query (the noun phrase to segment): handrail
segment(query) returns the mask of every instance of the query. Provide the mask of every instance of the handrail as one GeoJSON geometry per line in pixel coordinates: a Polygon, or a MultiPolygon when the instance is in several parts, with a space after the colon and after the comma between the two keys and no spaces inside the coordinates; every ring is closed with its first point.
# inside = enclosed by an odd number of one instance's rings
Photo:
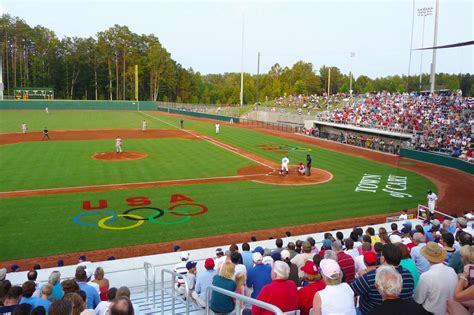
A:
{"type": "Polygon", "coordinates": [[[148,302],[149,298],[149,284],[152,283],[153,287],[153,303],[154,307],[156,305],[155,301],[156,293],[156,285],[155,270],[154,266],[150,263],[146,262],[144,262],[144,266],[145,282],[146,298],[148,302]],[[152,276],[152,280],[150,280],[150,272],[152,276]]]}
{"type": "MultiPolygon", "coordinates": [[[[206,295],[206,315],[210,315],[210,296],[212,291],[218,292],[222,294],[226,295],[240,301],[263,308],[276,314],[277,315],[282,315],[284,314],[281,309],[274,305],[261,301],[239,294],[213,285],[211,285],[207,288],[206,295]]],[[[240,304],[242,304],[238,302],[234,304],[236,304],[235,313],[237,314],[241,314],[241,309],[240,304]]]]}
{"type": "MultiPolygon", "coordinates": [[[[172,277],[171,285],[172,307],[172,313],[170,314],[175,314],[175,302],[176,298],[179,294],[179,293],[175,286],[176,280],[176,278],[184,276],[171,270],[163,269],[161,271],[161,314],[164,315],[164,301],[165,283],[164,279],[165,273],[170,274],[172,277]],[[178,295],[175,294],[178,293],[178,295]]],[[[184,277],[185,287],[185,301],[186,313],[184,314],[189,314],[190,302],[190,292],[188,284],[185,278],[184,277]]]]}
{"type": "MultiPolygon", "coordinates": [[[[423,220],[427,218],[428,218],[427,213],[428,211],[429,213],[429,209],[427,206],[421,205],[419,203],[417,210],[417,218],[423,220]]],[[[435,210],[434,211],[434,212],[439,214],[443,216],[443,217],[447,217],[451,219],[452,220],[456,218],[454,217],[439,211],[435,210]]]]}

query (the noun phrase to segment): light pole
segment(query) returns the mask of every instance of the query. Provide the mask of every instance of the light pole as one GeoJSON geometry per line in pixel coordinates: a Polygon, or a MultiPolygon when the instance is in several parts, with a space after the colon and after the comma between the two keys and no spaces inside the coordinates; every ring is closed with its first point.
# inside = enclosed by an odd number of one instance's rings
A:
{"type": "MultiPolygon", "coordinates": [[[[417,10],[418,12],[418,16],[422,16],[423,18],[422,38],[421,48],[425,47],[424,46],[424,36],[425,24],[425,20],[426,16],[428,16],[432,15],[432,12],[433,8],[431,7],[425,7],[417,10]]],[[[422,89],[422,74],[423,54],[423,50],[421,50],[420,64],[420,68],[419,87],[420,92],[422,89]]]]}
{"type": "Polygon", "coordinates": [[[241,33],[242,38],[241,49],[242,49],[241,54],[241,80],[240,99],[240,107],[243,107],[243,102],[244,88],[243,83],[244,85],[244,73],[243,75],[244,67],[244,13],[242,13],[242,35],[241,33]]]}
{"type": "Polygon", "coordinates": [[[355,56],[355,52],[350,52],[350,98],[352,98],[353,91],[352,88],[352,61],[355,56]]]}
{"type": "Polygon", "coordinates": [[[409,63],[408,66],[407,83],[406,88],[407,92],[409,93],[409,81],[411,65],[412,54],[413,46],[413,37],[414,29],[415,11],[415,0],[413,0],[412,19],[411,39],[410,44],[409,63]]]}
{"type": "MultiPolygon", "coordinates": [[[[430,84],[431,82],[430,91],[432,93],[434,93],[435,87],[436,64],[436,57],[437,49],[433,48],[432,61],[431,67],[430,84]]],[[[436,0],[435,22],[434,34],[433,47],[435,47],[437,46],[438,23],[439,11],[439,0],[436,0]]]]}

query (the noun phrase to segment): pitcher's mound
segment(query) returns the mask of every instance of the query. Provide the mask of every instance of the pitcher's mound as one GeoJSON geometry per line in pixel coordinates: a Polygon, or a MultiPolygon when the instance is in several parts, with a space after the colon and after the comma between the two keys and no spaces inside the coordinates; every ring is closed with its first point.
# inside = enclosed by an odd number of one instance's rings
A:
{"type": "Polygon", "coordinates": [[[96,153],[91,157],[96,160],[117,161],[134,160],[146,158],[148,155],[147,153],[137,152],[132,152],[129,151],[120,153],[110,152],[102,152],[96,153]]]}

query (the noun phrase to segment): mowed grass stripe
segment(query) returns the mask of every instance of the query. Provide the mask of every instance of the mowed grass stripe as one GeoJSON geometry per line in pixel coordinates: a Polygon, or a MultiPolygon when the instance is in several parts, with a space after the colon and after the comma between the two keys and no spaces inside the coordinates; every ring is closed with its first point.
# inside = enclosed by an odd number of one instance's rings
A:
{"type": "Polygon", "coordinates": [[[0,111],[0,132],[21,132],[21,123],[24,122],[28,125],[29,131],[41,131],[44,127],[48,127],[51,131],[58,130],[89,129],[141,129],[143,119],[146,119],[148,124],[148,128],[165,129],[169,129],[169,126],[157,120],[148,120],[140,112],[128,111],[84,111],[74,110],[70,111],[50,110],[50,114],[46,114],[43,110],[23,110],[21,111],[0,111]]]}
{"type": "MultiPolygon", "coordinates": [[[[332,184],[315,186],[287,187],[244,182],[167,187],[59,195],[4,199],[0,206],[0,225],[2,229],[0,240],[5,245],[2,249],[0,260],[58,254],[69,252],[125,246],[237,232],[333,220],[341,218],[386,213],[396,209],[412,207],[419,200],[424,198],[424,194],[411,199],[403,199],[392,202],[387,194],[380,192],[374,195],[349,192],[352,187],[332,184]],[[170,206],[170,196],[177,193],[185,195],[193,199],[195,203],[205,204],[210,210],[204,215],[194,217],[184,225],[157,225],[147,222],[138,228],[125,231],[109,231],[94,227],[82,227],[71,222],[76,215],[82,213],[82,201],[90,200],[94,206],[101,199],[108,200],[108,210],[120,213],[132,207],[126,205],[125,198],[137,196],[146,196],[152,200],[151,206],[166,209],[170,206]],[[50,229],[54,230],[54,235],[62,236],[51,241],[51,234],[44,232],[50,229]],[[29,235],[29,242],[19,244],[13,240],[23,239],[29,235]]],[[[82,219],[88,222],[96,222],[105,216],[101,215],[82,219]]],[[[121,219],[119,223],[112,223],[113,227],[132,223],[121,219]]],[[[166,214],[168,220],[178,220],[181,218],[166,214]]],[[[152,212],[141,212],[145,217],[152,212]]]]}
{"type": "Polygon", "coordinates": [[[139,160],[125,161],[102,161],[94,160],[90,157],[96,152],[111,152],[115,149],[113,140],[81,141],[50,141],[14,144],[0,147],[0,177],[9,179],[0,183],[0,191],[5,191],[48,188],[73,187],[110,184],[154,181],[163,180],[200,178],[237,175],[237,169],[255,164],[249,160],[229,152],[204,141],[197,141],[177,139],[133,139],[124,141],[124,151],[131,151],[144,152],[148,154],[147,158],[139,160]]]}

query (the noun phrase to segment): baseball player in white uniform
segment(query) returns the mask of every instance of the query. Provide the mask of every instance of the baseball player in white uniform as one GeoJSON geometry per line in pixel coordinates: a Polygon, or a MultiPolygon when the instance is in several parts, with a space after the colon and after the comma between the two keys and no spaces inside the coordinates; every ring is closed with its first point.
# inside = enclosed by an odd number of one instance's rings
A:
{"type": "Polygon", "coordinates": [[[116,142],[116,153],[122,153],[122,140],[119,135],[115,140],[116,142]]]}
{"type": "Polygon", "coordinates": [[[288,175],[288,170],[289,160],[287,156],[285,156],[282,160],[281,170],[280,171],[280,175],[281,175],[285,174],[288,175]]]}
{"type": "Polygon", "coordinates": [[[215,124],[215,130],[216,134],[219,134],[220,130],[220,124],[216,123],[218,124],[215,124]]]}
{"type": "Polygon", "coordinates": [[[142,125],[142,131],[145,131],[147,128],[147,121],[145,120],[143,120],[142,125]]]}
{"type": "Polygon", "coordinates": [[[46,115],[47,114],[49,114],[49,109],[47,105],[45,108],[46,115]]]}
{"type": "Polygon", "coordinates": [[[26,134],[24,133],[26,133],[28,128],[27,129],[27,124],[23,122],[21,125],[22,131],[22,133],[26,134]]]}
{"type": "Polygon", "coordinates": [[[428,202],[428,206],[430,214],[434,214],[436,203],[436,202],[438,199],[437,195],[435,193],[430,190],[429,189],[427,196],[428,202]]]}

